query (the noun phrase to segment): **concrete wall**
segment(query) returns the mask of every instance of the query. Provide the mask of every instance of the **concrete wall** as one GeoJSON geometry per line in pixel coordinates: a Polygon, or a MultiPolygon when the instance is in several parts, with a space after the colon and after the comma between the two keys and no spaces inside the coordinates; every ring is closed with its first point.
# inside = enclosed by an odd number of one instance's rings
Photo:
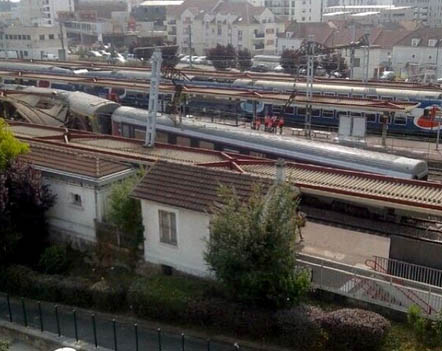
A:
{"type": "Polygon", "coordinates": [[[180,271],[199,276],[208,276],[208,270],[203,258],[203,253],[205,249],[205,245],[204,238],[209,235],[209,216],[203,213],[163,205],[149,201],[141,200],[142,205],[143,223],[145,230],[145,241],[144,246],[145,260],[152,263],[168,265],[180,271]],[[163,210],[176,213],[177,246],[166,244],[160,242],[159,223],[158,210],[163,210]]]}

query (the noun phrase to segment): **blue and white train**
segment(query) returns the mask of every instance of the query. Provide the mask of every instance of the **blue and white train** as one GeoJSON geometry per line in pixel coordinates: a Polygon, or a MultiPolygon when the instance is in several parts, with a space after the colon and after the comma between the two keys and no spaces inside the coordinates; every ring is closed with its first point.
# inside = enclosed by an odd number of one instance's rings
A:
{"type": "MultiPolygon", "coordinates": [[[[313,84],[313,94],[335,98],[345,98],[349,97],[382,100],[391,102],[400,101],[417,102],[419,106],[406,114],[398,113],[388,119],[389,133],[420,135],[435,135],[440,126],[439,122],[430,116],[429,111],[434,107],[442,110],[442,89],[432,88],[412,89],[404,87],[377,87],[342,83],[337,85],[335,81],[329,84],[324,82],[313,84]]],[[[133,81],[147,81],[150,77],[150,72],[123,70],[106,71],[102,70],[73,70],[49,65],[0,61],[0,70],[55,74],[61,76],[77,76],[118,79],[133,81]]],[[[144,91],[125,89],[112,89],[106,86],[73,84],[69,82],[52,81],[45,79],[32,79],[20,82],[23,84],[72,91],[81,91],[105,98],[116,97],[121,104],[142,108],[148,108],[148,94],[144,91]]],[[[306,83],[300,82],[293,83],[281,81],[238,79],[233,81],[220,83],[215,81],[193,80],[183,83],[195,86],[220,87],[256,91],[273,91],[290,92],[295,91],[300,94],[305,94],[306,83]]],[[[252,117],[253,106],[251,102],[229,101],[197,96],[189,98],[186,109],[188,113],[211,113],[215,111],[222,113],[229,113],[241,117],[252,117]]],[[[382,128],[381,116],[374,113],[359,113],[322,108],[312,110],[312,125],[320,127],[337,127],[341,115],[365,116],[367,121],[367,130],[373,132],[379,132],[382,128]]],[[[305,107],[290,107],[284,113],[281,106],[259,103],[257,107],[258,116],[270,114],[284,114],[286,125],[303,125],[305,118],[305,107]]],[[[2,77],[0,72],[1,83],[6,84],[16,84],[15,78],[2,77]]],[[[161,95],[161,105],[163,109],[170,99],[170,95],[161,95]]]]}

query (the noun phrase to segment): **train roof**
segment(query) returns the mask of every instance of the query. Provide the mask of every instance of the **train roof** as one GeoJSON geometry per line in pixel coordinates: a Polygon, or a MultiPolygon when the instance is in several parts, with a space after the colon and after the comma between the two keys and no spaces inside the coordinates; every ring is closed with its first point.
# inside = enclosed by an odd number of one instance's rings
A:
{"type": "Polygon", "coordinates": [[[29,63],[7,62],[0,60],[0,69],[7,70],[27,72],[50,72],[54,73],[72,75],[72,70],[59,67],[51,65],[39,64],[29,63]]]}
{"type": "MultiPolygon", "coordinates": [[[[384,169],[399,173],[414,174],[426,173],[427,165],[425,161],[388,154],[349,147],[336,144],[307,140],[299,138],[280,136],[241,128],[202,122],[193,120],[184,119],[183,124],[184,130],[202,133],[214,140],[218,137],[235,139],[240,147],[242,142],[252,143],[263,149],[269,150],[274,149],[280,154],[286,153],[287,158],[295,158],[290,154],[293,152],[297,154],[296,158],[303,158],[307,161],[311,161],[324,162],[325,159],[337,166],[346,167],[350,164],[365,165],[364,170],[375,172],[374,169],[380,170],[384,169]]],[[[147,111],[129,107],[120,107],[115,110],[113,117],[114,121],[118,121],[129,123],[135,120],[141,124],[145,124],[147,117],[147,111]]],[[[176,127],[171,119],[166,117],[162,117],[157,119],[157,125],[159,129],[166,127],[176,127]]]]}
{"type": "MultiPolygon", "coordinates": [[[[412,98],[423,99],[442,99],[442,93],[437,91],[427,90],[413,90],[404,88],[396,89],[377,87],[369,87],[341,84],[343,85],[320,83],[322,84],[313,83],[313,92],[318,91],[334,92],[344,94],[349,94],[372,95],[389,97],[390,96],[394,96],[404,100],[412,98]]],[[[257,80],[252,86],[282,90],[300,90],[302,91],[306,89],[307,84],[302,82],[295,82],[297,83],[257,80]]],[[[234,84],[239,86],[250,85],[252,84],[251,80],[246,80],[242,79],[235,81],[234,84]]]]}

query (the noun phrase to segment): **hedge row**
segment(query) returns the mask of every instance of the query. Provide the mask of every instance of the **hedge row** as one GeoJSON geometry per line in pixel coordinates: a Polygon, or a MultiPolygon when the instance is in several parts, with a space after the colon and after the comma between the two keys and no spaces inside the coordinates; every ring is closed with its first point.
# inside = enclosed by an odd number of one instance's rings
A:
{"type": "Polygon", "coordinates": [[[246,336],[259,340],[273,340],[281,342],[285,345],[297,350],[322,350],[363,351],[378,350],[390,326],[388,321],[376,313],[354,309],[344,309],[328,313],[312,306],[302,305],[292,309],[275,312],[269,310],[255,309],[231,302],[215,294],[211,285],[205,281],[174,276],[155,276],[148,278],[140,278],[133,281],[127,292],[119,283],[112,284],[104,280],[94,283],[85,279],[39,274],[25,267],[15,266],[0,272],[0,290],[32,298],[69,304],[87,308],[92,307],[112,312],[118,309],[130,307],[138,317],[212,328],[216,330],[235,334],[239,337],[246,336]]]}
{"type": "Polygon", "coordinates": [[[104,311],[114,312],[126,308],[126,293],[124,289],[111,286],[105,281],[101,281],[95,284],[87,279],[76,277],[66,277],[58,275],[53,275],[41,274],[23,266],[12,266],[3,269],[0,273],[0,290],[25,297],[48,301],[64,303],[86,308],[95,307],[104,311]]]}

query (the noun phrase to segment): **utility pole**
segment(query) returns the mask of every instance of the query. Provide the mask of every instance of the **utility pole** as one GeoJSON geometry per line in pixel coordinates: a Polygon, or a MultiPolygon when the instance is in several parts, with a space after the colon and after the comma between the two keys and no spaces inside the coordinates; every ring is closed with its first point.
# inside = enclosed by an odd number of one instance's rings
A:
{"type": "MultiPolygon", "coordinates": [[[[355,48],[353,44],[350,50],[350,78],[353,79],[354,75],[355,56],[355,48]]],[[[355,41],[356,33],[356,28],[354,22],[352,25],[352,43],[356,42],[355,41]]]]}
{"type": "Polygon", "coordinates": [[[307,82],[306,91],[306,95],[307,99],[305,121],[305,135],[311,139],[311,129],[312,107],[312,93],[313,89],[314,67],[314,62],[315,48],[316,44],[313,40],[309,39],[307,43],[307,75],[306,84],[307,82]]]}
{"type": "Polygon", "coordinates": [[[189,45],[189,58],[190,68],[194,67],[192,65],[192,37],[191,24],[188,25],[189,39],[188,37],[189,45]]]}
{"type": "Polygon", "coordinates": [[[155,143],[156,131],[156,119],[157,117],[158,105],[159,85],[161,77],[161,71],[162,57],[160,49],[156,48],[155,49],[152,55],[152,63],[150,85],[149,102],[148,117],[145,140],[145,147],[154,147],[155,143]]]}
{"type": "Polygon", "coordinates": [[[61,21],[59,21],[60,33],[60,38],[62,49],[61,55],[59,55],[59,59],[63,61],[67,60],[66,59],[66,52],[64,42],[63,26],[63,22],[61,21]]]}

